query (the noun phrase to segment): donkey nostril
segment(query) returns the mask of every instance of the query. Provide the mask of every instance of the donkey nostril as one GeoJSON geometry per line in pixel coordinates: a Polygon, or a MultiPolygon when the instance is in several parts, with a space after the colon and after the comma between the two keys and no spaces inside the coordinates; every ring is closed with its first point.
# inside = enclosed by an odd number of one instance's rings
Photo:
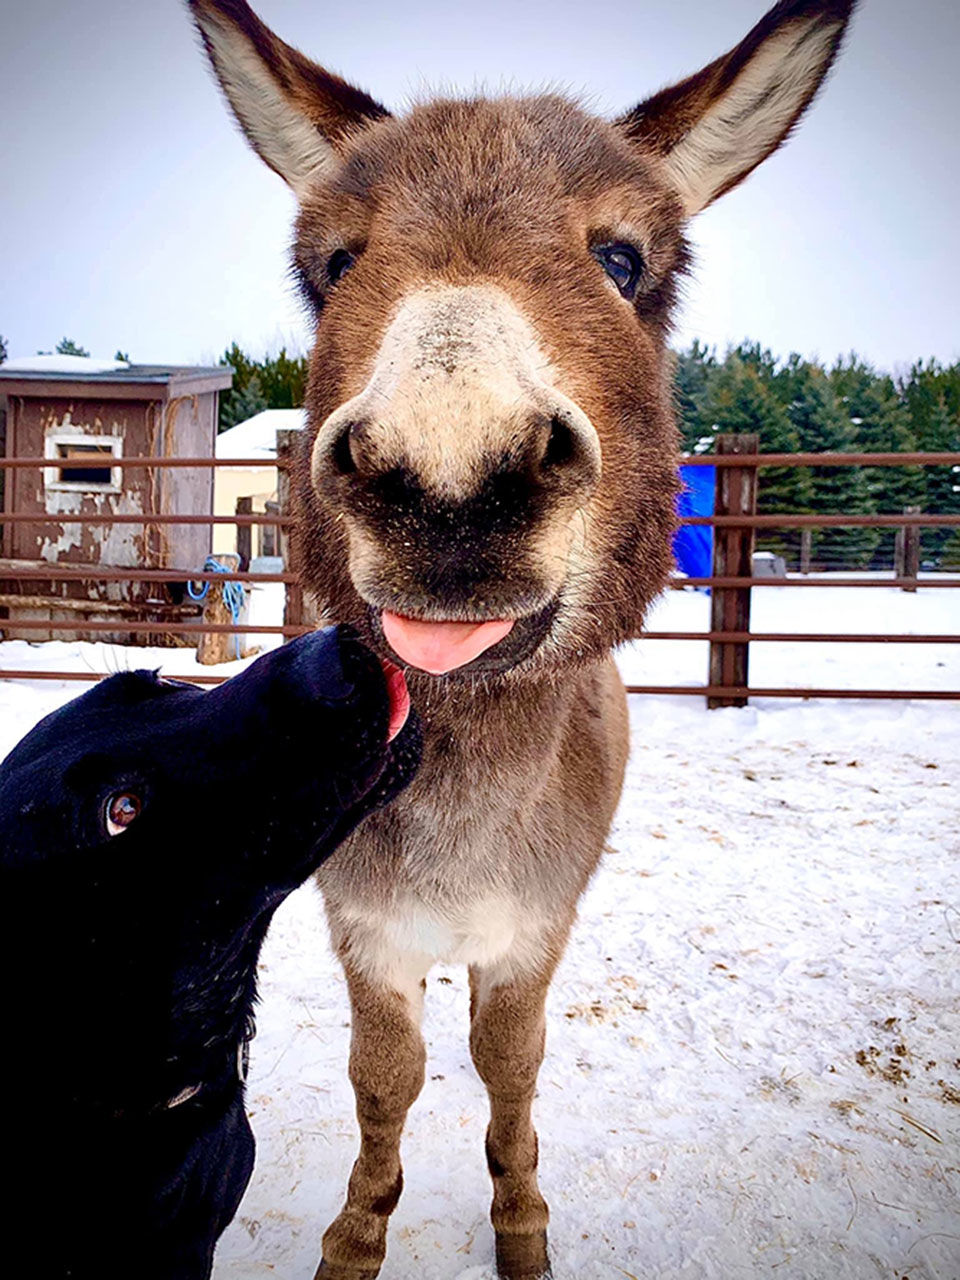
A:
{"type": "Polygon", "coordinates": [[[550,421],[548,438],[540,463],[542,470],[565,465],[572,461],[577,451],[576,441],[572,429],[560,416],[554,416],[550,421]]]}
{"type": "Polygon", "coordinates": [[[362,424],[352,421],[344,424],[334,440],[330,452],[331,461],[335,470],[342,475],[354,474],[357,470],[357,464],[352,445],[362,431],[362,424]]]}

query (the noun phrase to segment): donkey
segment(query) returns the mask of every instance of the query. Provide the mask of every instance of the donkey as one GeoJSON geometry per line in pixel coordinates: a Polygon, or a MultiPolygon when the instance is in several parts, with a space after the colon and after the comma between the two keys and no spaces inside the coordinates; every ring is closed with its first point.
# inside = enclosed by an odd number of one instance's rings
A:
{"type": "Polygon", "coordinates": [[[350,622],[379,653],[404,665],[425,729],[425,761],[414,783],[389,809],[366,818],[342,856],[318,872],[333,943],[345,970],[353,1013],[350,1066],[361,1136],[344,1208],[324,1235],[319,1275],[328,1280],[371,1280],[385,1257],[387,1220],[401,1193],[400,1131],[424,1078],[424,1045],[418,1028],[426,973],[440,958],[470,966],[472,1058],[491,1100],[486,1144],[498,1275],[504,1280],[548,1276],[547,1207],[537,1183],[538,1144],[530,1113],[545,1042],[544,1001],[585,887],[597,866],[621,788],[628,746],[627,702],[610,655],[613,646],[639,635],[645,612],[667,581],[678,478],[667,341],[678,282],[689,261],[686,220],[737,184],[784,141],[814,97],[838,50],[855,0],[781,0],[730,53],[608,123],[558,95],[434,100],[398,116],[277,38],[242,0],[189,0],[215,72],[247,140],[299,197],[292,263],[316,322],[298,492],[305,577],[328,618],[350,622]]]}

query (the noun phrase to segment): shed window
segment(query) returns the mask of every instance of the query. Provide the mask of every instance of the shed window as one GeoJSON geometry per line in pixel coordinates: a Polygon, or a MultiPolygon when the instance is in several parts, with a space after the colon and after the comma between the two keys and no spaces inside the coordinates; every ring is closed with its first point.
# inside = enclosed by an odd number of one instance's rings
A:
{"type": "Polygon", "coordinates": [[[47,437],[45,450],[48,464],[45,468],[45,485],[47,489],[81,492],[120,492],[122,487],[122,471],[114,465],[114,460],[122,455],[122,440],[118,437],[102,435],[90,436],[63,433],[47,437]]]}
{"type": "Polygon", "coordinates": [[[62,483],[67,482],[88,484],[92,486],[109,486],[111,482],[111,467],[107,461],[113,458],[113,450],[106,446],[97,444],[58,444],[58,456],[65,460],[58,470],[58,480],[62,483]]]}

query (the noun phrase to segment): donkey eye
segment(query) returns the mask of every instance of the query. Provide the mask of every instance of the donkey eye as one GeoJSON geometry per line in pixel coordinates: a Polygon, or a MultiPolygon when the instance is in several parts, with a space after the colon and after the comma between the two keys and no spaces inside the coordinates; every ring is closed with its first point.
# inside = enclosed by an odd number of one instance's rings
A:
{"type": "Polygon", "coordinates": [[[116,836],[133,823],[142,811],[142,800],[138,795],[132,792],[121,792],[111,795],[106,803],[104,811],[104,826],[110,836],[116,836]]]}
{"type": "Polygon", "coordinates": [[[335,251],[328,260],[326,271],[328,279],[331,284],[335,283],[355,264],[355,257],[348,251],[342,248],[335,251]]]}
{"type": "Polygon", "coordinates": [[[635,295],[644,271],[643,259],[637,249],[629,244],[619,242],[594,245],[591,251],[624,298],[632,300],[635,295]]]}

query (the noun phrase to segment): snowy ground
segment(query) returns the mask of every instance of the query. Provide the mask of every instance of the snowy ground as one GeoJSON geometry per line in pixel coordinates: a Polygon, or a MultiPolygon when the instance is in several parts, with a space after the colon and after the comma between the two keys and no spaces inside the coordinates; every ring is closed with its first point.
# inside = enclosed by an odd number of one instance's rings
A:
{"type": "MultiPolygon", "coordinates": [[[[609,855],[590,888],[549,1000],[548,1050],[535,1111],[541,1138],[541,1183],[552,1210],[551,1241],[557,1280],[723,1280],[767,1276],[797,1280],[960,1280],[960,774],[956,703],[773,702],[707,714],[698,698],[633,698],[633,755],[609,855]]],[[[263,955],[260,1027],[253,1054],[248,1103],[258,1141],[257,1169],[239,1215],[220,1245],[214,1280],[311,1280],[323,1229],[339,1207],[357,1139],[345,1070],[348,1035],[345,987],[328,950],[319,899],[309,886],[293,896],[279,912],[263,955]]],[[[406,1191],[393,1218],[383,1280],[492,1280],[492,1247],[483,1145],[485,1098],[466,1051],[467,989],[463,970],[438,968],[429,978],[425,1025],[429,1056],[426,1088],[410,1114],[404,1145],[406,1191]]],[[[751,678],[758,685],[960,688],[960,646],[757,646],[751,678]]],[[[960,603],[956,592],[808,590],[757,592],[753,624],[759,629],[957,632],[960,603]]],[[[190,654],[75,645],[0,643],[0,666],[158,665],[182,674],[190,654]]],[[[703,682],[705,646],[650,641],[622,655],[624,674],[635,681],[703,682]]],[[[23,682],[0,685],[0,752],[78,687],[23,682]]],[[[671,593],[650,625],[671,630],[705,627],[708,605],[702,594],[671,593]]]]}

